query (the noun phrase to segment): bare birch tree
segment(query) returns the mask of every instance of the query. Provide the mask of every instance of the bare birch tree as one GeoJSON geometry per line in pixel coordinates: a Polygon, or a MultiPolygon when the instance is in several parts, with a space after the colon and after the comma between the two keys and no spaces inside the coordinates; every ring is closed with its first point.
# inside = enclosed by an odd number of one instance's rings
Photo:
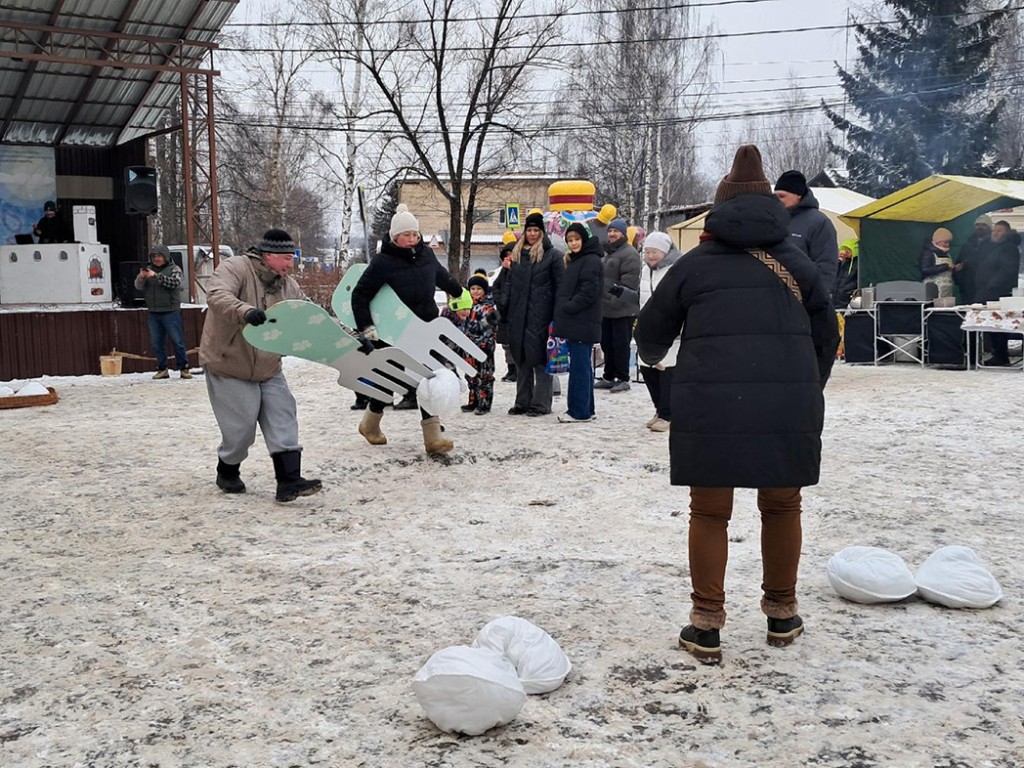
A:
{"type": "Polygon", "coordinates": [[[269,226],[285,227],[305,248],[319,248],[325,243],[323,204],[314,172],[317,163],[311,133],[323,125],[325,114],[302,71],[313,58],[294,13],[283,17],[270,12],[266,18],[272,23],[258,29],[257,36],[241,47],[253,52],[240,54],[248,77],[236,97],[223,90],[218,97],[219,149],[218,165],[220,175],[222,223],[225,239],[241,246],[250,244],[269,226]],[[244,98],[244,107],[237,103],[244,98]]]}
{"type": "Polygon", "coordinates": [[[367,113],[384,113],[376,123],[381,131],[399,139],[395,148],[402,152],[395,169],[424,176],[443,194],[449,208],[448,269],[463,281],[468,276],[477,191],[481,178],[511,163],[514,142],[528,133],[530,98],[526,88],[557,37],[557,18],[534,14],[534,5],[526,0],[490,0],[480,3],[463,0],[423,0],[394,11],[380,9],[378,16],[355,23],[359,43],[351,48],[352,57],[363,67],[375,98],[367,113]]]}
{"type": "MultiPolygon", "coordinates": [[[[357,28],[371,19],[371,0],[309,0],[307,5],[310,16],[315,23],[309,37],[320,58],[328,63],[335,72],[337,87],[332,94],[324,94],[322,105],[324,112],[330,115],[330,122],[338,131],[320,135],[315,142],[320,161],[320,177],[332,187],[330,194],[340,208],[338,243],[339,259],[343,267],[362,259],[362,255],[351,252],[350,241],[353,221],[358,203],[357,184],[361,161],[365,172],[372,178],[377,177],[381,162],[379,148],[374,162],[367,162],[367,156],[374,153],[362,151],[370,145],[371,135],[359,129],[371,116],[365,112],[366,93],[365,70],[360,64],[365,40],[357,28]],[[340,139],[341,145],[338,149],[335,138],[340,139]]],[[[364,235],[370,237],[366,212],[361,210],[364,235]]]]}
{"type": "MultiPolygon", "coordinates": [[[[573,62],[571,91],[582,96],[576,114],[578,128],[565,138],[560,155],[570,160],[570,167],[596,184],[600,201],[613,201],[628,220],[650,227],[658,221],[657,212],[668,199],[684,201],[695,187],[704,187],[697,172],[694,133],[707,109],[711,90],[709,67],[715,48],[711,38],[693,39],[700,35],[695,14],[686,4],[664,8],[639,7],[634,0],[614,0],[610,3],[592,2],[592,22],[584,37],[596,43],[579,51],[573,62]]],[[[569,125],[563,116],[554,115],[553,125],[569,125]]]]}

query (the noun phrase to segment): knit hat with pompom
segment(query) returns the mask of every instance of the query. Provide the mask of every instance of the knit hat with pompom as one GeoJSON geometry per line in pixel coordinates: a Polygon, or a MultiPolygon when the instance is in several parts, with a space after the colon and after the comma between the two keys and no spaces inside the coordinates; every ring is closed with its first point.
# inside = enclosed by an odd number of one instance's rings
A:
{"type": "Polygon", "coordinates": [[[393,241],[400,234],[406,232],[414,232],[419,233],[419,224],[417,219],[409,210],[408,206],[403,203],[397,206],[395,215],[392,217],[389,230],[389,235],[393,241]]]}

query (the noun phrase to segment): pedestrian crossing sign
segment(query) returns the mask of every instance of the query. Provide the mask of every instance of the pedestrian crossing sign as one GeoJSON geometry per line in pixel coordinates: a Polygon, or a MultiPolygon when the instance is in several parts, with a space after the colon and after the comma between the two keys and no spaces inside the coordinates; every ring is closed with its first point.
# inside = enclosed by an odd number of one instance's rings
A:
{"type": "Polygon", "coordinates": [[[505,226],[509,229],[518,229],[520,226],[520,204],[505,204],[505,226]]]}

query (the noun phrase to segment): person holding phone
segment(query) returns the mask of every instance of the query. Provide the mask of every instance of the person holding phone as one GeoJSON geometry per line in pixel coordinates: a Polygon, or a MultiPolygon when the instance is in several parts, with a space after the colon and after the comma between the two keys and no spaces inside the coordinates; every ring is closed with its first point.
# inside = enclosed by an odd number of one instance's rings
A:
{"type": "Polygon", "coordinates": [[[171,260],[169,248],[161,244],[150,249],[149,261],[141,268],[134,282],[136,290],[142,291],[147,308],[151,344],[157,363],[157,371],[153,380],[169,379],[167,352],[167,340],[169,336],[174,349],[175,363],[182,379],[192,379],[185,345],[182,316],[180,310],[180,287],[183,277],[182,270],[171,260]]]}

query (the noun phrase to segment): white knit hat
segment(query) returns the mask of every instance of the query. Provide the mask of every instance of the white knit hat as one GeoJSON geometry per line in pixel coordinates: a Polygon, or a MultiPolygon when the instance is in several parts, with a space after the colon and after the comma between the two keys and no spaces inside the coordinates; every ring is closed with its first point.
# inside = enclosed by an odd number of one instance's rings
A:
{"type": "Polygon", "coordinates": [[[400,234],[404,232],[419,232],[419,225],[418,221],[405,204],[399,204],[396,209],[396,214],[392,217],[389,232],[392,241],[400,234]]]}
{"type": "Polygon", "coordinates": [[[673,244],[671,237],[667,233],[656,231],[647,235],[643,245],[644,249],[655,249],[663,252],[668,253],[673,244]]]}

